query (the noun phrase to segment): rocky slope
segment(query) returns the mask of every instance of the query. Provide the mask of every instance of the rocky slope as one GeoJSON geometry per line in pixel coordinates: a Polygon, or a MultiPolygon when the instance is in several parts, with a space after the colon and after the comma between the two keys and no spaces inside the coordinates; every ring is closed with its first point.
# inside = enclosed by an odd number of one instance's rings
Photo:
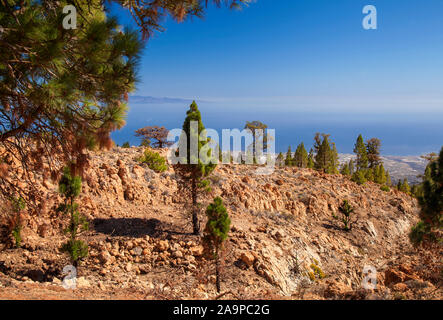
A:
{"type": "MultiPolygon", "coordinates": [[[[271,175],[255,175],[255,166],[219,165],[212,177],[212,191],[202,198],[204,206],[215,196],[222,196],[232,220],[232,227],[225,251],[222,288],[226,293],[225,298],[285,298],[324,299],[347,298],[351,299],[434,298],[441,299],[441,257],[433,251],[419,252],[411,247],[407,239],[407,232],[417,218],[417,202],[407,195],[396,191],[384,192],[374,183],[359,186],[340,175],[326,175],[309,169],[279,168],[271,175]],[[338,207],[345,198],[355,209],[355,218],[352,231],[346,233],[333,215],[339,215],[338,207]],[[365,266],[373,266],[377,272],[377,290],[362,290],[363,270],[365,266]]],[[[91,153],[79,203],[82,211],[91,222],[91,230],[81,236],[90,244],[90,254],[78,270],[77,289],[63,289],[62,284],[64,267],[69,264],[67,257],[59,252],[58,248],[66,238],[61,231],[68,220],[54,211],[61,199],[57,194],[57,186],[41,177],[39,187],[45,199],[39,206],[39,210],[28,216],[24,231],[24,246],[19,249],[4,248],[0,253],[0,298],[91,298],[96,299],[119,298],[127,299],[198,298],[215,298],[213,266],[202,257],[203,248],[198,237],[188,234],[191,230],[190,219],[185,209],[186,197],[177,191],[177,179],[172,168],[159,175],[136,160],[144,150],[140,148],[115,148],[107,153],[91,153]]]]}

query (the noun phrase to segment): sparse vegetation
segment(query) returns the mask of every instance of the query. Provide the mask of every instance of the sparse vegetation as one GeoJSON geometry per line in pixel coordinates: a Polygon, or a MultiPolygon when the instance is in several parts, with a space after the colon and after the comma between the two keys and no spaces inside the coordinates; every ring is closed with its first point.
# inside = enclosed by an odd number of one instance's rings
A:
{"type": "Polygon", "coordinates": [[[144,152],[143,156],[139,159],[139,161],[148,165],[148,167],[156,172],[160,173],[166,171],[168,168],[165,158],[161,156],[161,155],[154,151],[149,148],[147,148],[144,152]]]}
{"type": "Polygon", "coordinates": [[[60,205],[57,211],[67,214],[70,218],[68,226],[65,230],[65,233],[69,234],[69,240],[61,247],[61,251],[68,253],[71,259],[72,264],[77,267],[80,260],[88,256],[88,245],[83,241],[76,238],[83,231],[88,230],[89,225],[85,217],[78,211],[78,204],[74,201],[79,195],[81,191],[81,178],[78,176],[72,176],[70,169],[66,167],[59,183],[59,192],[64,198],[64,203],[60,205]]]}
{"type": "Polygon", "coordinates": [[[433,242],[442,240],[440,233],[443,227],[443,146],[438,157],[431,159],[426,169],[423,179],[421,194],[418,198],[421,209],[420,214],[421,221],[413,227],[409,235],[410,240],[413,244],[418,245],[428,241],[433,242]]]}
{"type": "Polygon", "coordinates": [[[10,204],[12,212],[8,222],[8,227],[13,238],[14,242],[16,248],[21,248],[22,238],[21,232],[23,227],[23,219],[22,212],[26,206],[25,201],[20,197],[16,198],[12,198],[10,201],[10,204]]]}
{"type": "Polygon", "coordinates": [[[333,216],[335,217],[335,218],[340,220],[343,224],[344,225],[343,229],[346,231],[350,231],[352,228],[352,223],[351,221],[352,217],[352,213],[354,213],[354,208],[349,204],[348,200],[343,200],[342,204],[338,207],[339,211],[342,215],[342,217],[333,216]]]}
{"type": "Polygon", "coordinates": [[[129,142],[125,142],[122,144],[122,148],[130,148],[130,143],[129,142]]]}
{"type": "Polygon", "coordinates": [[[216,283],[217,291],[220,292],[221,288],[220,280],[221,281],[220,257],[223,249],[223,242],[227,239],[231,221],[220,197],[217,197],[207,208],[206,213],[208,220],[205,228],[203,241],[206,249],[209,254],[210,258],[215,260],[216,268],[216,283]]]}

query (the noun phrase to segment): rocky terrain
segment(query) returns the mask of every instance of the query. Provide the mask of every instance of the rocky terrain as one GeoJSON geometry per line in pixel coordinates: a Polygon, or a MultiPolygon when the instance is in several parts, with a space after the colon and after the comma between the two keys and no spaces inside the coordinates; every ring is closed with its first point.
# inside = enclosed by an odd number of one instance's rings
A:
{"type": "Polygon", "coordinates": [[[418,207],[414,198],[394,190],[384,193],[377,184],[357,185],[341,175],[327,175],[309,169],[279,168],[271,175],[255,175],[256,166],[246,165],[219,165],[211,177],[212,190],[202,198],[204,208],[216,195],[222,197],[232,220],[230,235],[225,247],[221,298],[215,290],[214,266],[202,257],[203,249],[199,237],[190,234],[192,228],[185,204],[186,197],[177,191],[177,179],[172,168],[163,173],[156,173],[136,160],[143,152],[142,148],[116,148],[108,152],[91,152],[79,202],[81,210],[90,222],[90,229],[80,237],[89,243],[89,255],[78,268],[76,289],[66,289],[62,286],[65,275],[62,270],[70,261],[58,249],[67,238],[62,232],[68,218],[54,211],[61,199],[57,192],[57,185],[41,176],[38,187],[46,199],[39,204],[39,209],[26,217],[23,246],[18,249],[0,248],[0,299],[213,299],[217,298],[248,299],[442,299],[441,277],[442,273],[441,248],[415,249],[408,243],[407,232],[417,219],[418,207]],[[333,216],[339,214],[338,207],[346,198],[356,210],[352,231],[346,232],[333,216]],[[364,266],[372,266],[377,272],[377,287],[373,291],[362,288],[364,266]]]}

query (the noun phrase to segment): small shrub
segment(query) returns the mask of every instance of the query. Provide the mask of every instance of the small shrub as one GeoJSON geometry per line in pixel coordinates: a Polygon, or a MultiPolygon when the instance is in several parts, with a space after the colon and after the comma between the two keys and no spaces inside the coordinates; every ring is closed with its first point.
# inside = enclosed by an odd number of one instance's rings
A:
{"type": "Polygon", "coordinates": [[[358,171],[356,171],[352,176],[351,180],[358,184],[358,185],[362,185],[366,183],[367,181],[367,180],[364,173],[360,170],[358,171]]]}
{"type": "Polygon", "coordinates": [[[57,211],[70,215],[70,221],[68,226],[64,231],[70,235],[69,240],[60,248],[62,252],[68,253],[74,266],[77,267],[79,261],[88,255],[88,245],[83,241],[77,239],[77,236],[83,231],[88,230],[89,225],[85,217],[81,215],[78,209],[78,204],[74,202],[81,192],[81,178],[77,176],[72,176],[68,167],[64,169],[64,173],[59,182],[59,191],[64,197],[64,203],[60,205],[57,211]]]}
{"type": "Polygon", "coordinates": [[[15,247],[20,248],[22,240],[21,233],[23,226],[23,219],[22,212],[26,206],[25,201],[20,197],[18,198],[11,198],[10,202],[12,213],[9,219],[8,224],[8,229],[14,240],[15,247]]]}
{"type": "Polygon", "coordinates": [[[390,190],[389,186],[383,185],[383,187],[382,185],[380,189],[383,191],[388,192],[390,191],[390,190]]]}
{"type": "Polygon", "coordinates": [[[409,238],[412,244],[416,246],[420,245],[427,237],[431,236],[430,231],[429,225],[422,221],[419,221],[416,225],[412,227],[410,232],[409,234],[409,238]]]}
{"type": "Polygon", "coordinates": [[[351,214],[355,211],[349,203],[348,200],[344,200],[341,205],[340,204],[339,210],[342,215],[342,217],[340,218],[336,216],[333,216],[337,219],[340,219],[344,225],[344,230],[347,231],[351,230],[352,226],[351,221],[351,214]]]}
{"type": "Polygon", "coordinates": [[[220,197],[216,197],[213,203],[208,206],[206,212],[208,219],[205,230],[205,235],[203,239],[203,242],[205,246],[205,250],[208,254],[210,258],[215,260],[216,268],[216,283],[217,291],[220,292],[220,282],[221,278],[220,271],[220,255],[223,248],[223,242],[227,239],[230,228],[231,221],[227,211],[220,197]]]}
{"type": "Polygon", "coordinates": [[[130,148],[130,146],[129,142],[125,142],[122,144],[122,148],[130,148]]]}
{"type": "Polygon", "coordinates": [[[138,160],[141,162],[147,164],[149,168],[159,173],[162,172],[166,171],[168,168],[166,161],[161,155],[156,152],[152,151],[151,149],[147,148],[144,153],[142,157],[138,160]]]}
{"type": "Polygon", "coordinates": [[[312,282],[318,279],[322,279],[326,277],[326,276],[322,270],[318,265],[318,261],[314,259],[310,266],[310,268],[311,270],[307,272],[308,276],[312,282]]]}

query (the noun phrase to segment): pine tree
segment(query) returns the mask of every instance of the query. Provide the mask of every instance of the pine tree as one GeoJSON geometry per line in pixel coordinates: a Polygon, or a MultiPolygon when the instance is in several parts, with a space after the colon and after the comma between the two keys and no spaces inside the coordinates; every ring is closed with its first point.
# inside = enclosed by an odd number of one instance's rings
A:
{"type": "Polygon", "coordinates": [[[350,176],[351,174],[349,169],[349,165],[348,163],[344,163],[341,168],[340,171],[341,174],[346,176],[350,176]]]}
{"type": "Polygon", "coordinates": [[[328,138],[328,135],[322,134],[321,136],[318,132],[315,137],[315,142],[314,147],[316,151],[315,159],[315,163],[314,167],[316,170],[320,170],[326,173],[328,169],[328,165],[330,161],[330,146],[328,138]],[[322,135],[323,139],[322,141],[321,137],[322,135]]]}
{"type": "MultiPolygon", "coordinates": [[[[140,59],[140,53],[143,45],[137,34],[126,29],[121,30],[116,19],[107,15],[101,5],[101,0],[89,0],[90,6],[83,1],[76,1],[77,11],[77,29],[63,29],[62,24],[65,15],[61,10],[69,1],[26,1],[2,1],[0,8],[0,85],[0,149],[7,150],[18,160],[24,169],[49,175],[58,173],[63,165],[69,162],[76,171],[81,174],[86,163],[86,149],[109,148],[113,145],[109,133],[123,126],[127,107],[126,103],[128,95],[134,88],[136,77],[136,67],[140,59]]],[[[10,193],[14,180],[19,178],[10,176],[11,179],[0,179],[0,191],[6,194],[10,193]]],[[[34,183],[29,181],[28,186],[34,183]]]]}
{"type": "Polygon", "coordinates": [[[338,154],[335,143],[332,142],[332,149],[330,149],[330,161],[329,166],[328,173],[332,174],[336,174],[339,173],[338,170],[339,163],[338,158],[338,154]]]}
{"type": "Polygon", "coordinates": [[[401,191],[406,192],[404,193],[410,194],[411,190],[409,185],[407,177],[406,179],[405,177],[401,186],[401,191]]]}
{"type": "Polygon", "coordinates": [[[220,257],[224,242],[227,238],[230,227],[231,221],[220,197],[216,197],[213,202],[207,208],[206,212],[208,219],[205,229],[203,241],[207,253],[209,253],[209,258],[214,259],[216,266],[216,284],[217,292],[220,292],[221,288],[220,281],[221,283],[220,257]]]}
{"type": "Polygon", "coordinates": [[[317,133],[315,137],[315,141],[314,148],[316,149],[315,162],[314,168],[317,170],[332,174],[337,173],[338,160],[338,156],[336,148],[334,143],[332,143],[332,149],[331,147],[328,134],[321,134],[317,133]]]}
{"type": "Polygon", "coordinates": [[[386,175],[385,173],[386,179],[386,184],[387,186],[391,186],[392,184],[391,176],[390,175],[388,170],[386,170],[386,175]]]}
{"type": "Polygon", "coordinates": [[[175,171],[182,179],[181,187],[190,192],[192,203],[192,213],[193,233],[197,235],[200,234],[200,224],[198,214],[199,211],[198,196],[202,189],[207,189],[208,181],[203,179],[211,174],[215,168],[217,159],[212,159],[212,151],[209,147],[209,139],[203,139],[199,136],[205,128],[201,119],[201,114],[195,101],[193,101],[187,113],[183,126],[182,136],[180,137],[179,146],[177,153],[181,153],[179,149],[186,146],[186,155],[185,159],[181,159],[179,163],[173,166],[175,171]],[[208,157],[209,163],[206,164],[201,161],[200,156],[208,157]],[[197,141],[196,149],[192,150],[191,141],[197,141]],[[196,128],[192,127],[192,122],[197,124],[196,128]],[[193,151],[197,151],[195,155],[193,151]]]}
{"type": "Polygon", "coordinates": [[[286,152],[285,165],[288,166],[292,166],[293,164],[293,160],[291,146],[289,146],[288,149],[287,154],[286,152]]]}
{"type": "Polygon", "coordinates": [[[76,238],[80,232],[88,230],[89,225],[85,217],[78,211],[78,204],[74,201],[79,195],[81,191],[81,178],[78,176],[73,176],[68,166],[66,167],[59,183],[59,192],[64,198],[64,203],[58,207],[57,211],[69,215],[70,219],[69,225],[65,231],[70,235],[69,240],[62,246],[61,250],[68,253],[70,256],[72,264],[77,268],[79,261],[88,255],[88,245],[83,241],[76,238]]]}
{"type": "Polygon", "coordinates": [[[368,164],[369,168],[374,168],[381,164],[380,150],[381,146],[381,142],[380,140],[376,138],[371,138],[373,139],[368,140],[366,145],[367,153],[368,164]]]}
{"type": "Polygon", "coordinates": [[[253,138],[252,149],[253,161],[254,165],[258,161],[256,160],[260,155],[261,157],[261,152],[266,150],[267,148],[266,144],[267,144],[266,134],[265,130],[267,129],[267,125],[259,121],[254,121],[250,122],[248,120],[244,128],[251,131],[253,138]],[[257,146],[259,141],[260,141],[262,150],[256,150],[256,146],[257,146]]]}
{"type": "Polygon", "coordinates": [[[304,146],[304,145],[303,141],[297,148],[295,153],[293,161],[295,166],[302,168],[306,168],[308,165],[308,154],[304,146]]]}
{"type": "Polygon", "coordinates": [[[151,126],[146,127],[142,128],[135,131],[135,136],[143,138],[142,139],[141,145],[154,148],[164,148],[172,145],[174,143],[166,140],[169,132],[165,127],[151,126]]]}
{"type": "Polygon", "coordinates": [[[285,160],[284,156],[282,152],[280,152],[276,159],[276,164],[279,166],[283,166],[285,164],[285,160]]]}
{"type": "Polygon", "coordinates": [[[376,172],[375,178],[375,182],[382,185],[385,185],[387,181],[386,173],[384,167],[382,163],[379,166],[375,167],[374,171],[376,172]]]}
{"type": "Polygon", "coordinates": [[[313,169],[315,165],[314,156],[314,152],[312,148],[311,148],[309,153],[308,156],[308,161],[307,168],[313,169]]]}
{"type": "Polygon", "coordinates": [[[423,183],[422,192],[423,196],[419,197],[419,202],[421,209],[420,216],[423,221],[432,228],[442,228],[443,224],[443,146],[438,158],[428,164],[423,183]]]}
{"type": "Polygon", "coordinates": [[[354,174],[355,170],[354,161],[351,159],[349,162],[348,166],[349,168],[350,175],[354,174]]]}
{"type": "Polygon", "coordinates": [[[363,139],[361,133],[358,137],[353,152],[357,155],[356,164],[356,169],[359,170],[364,170],[368,168],[368,160],[366,146],[363,139]]]}
{"type": "Polygon", "coordinates": [[[365,176],[363,171],[359,170],[361,171],[355,171],[352,176],[351,180],[355,182],[360,185],[361,185],[365,184],[367,180],[365,176]]]}
{"type": "Polygon", "coordinates": [[[441,231],[443,227],[443,146],[438,157],[434,154],[431,154],[427,159],[429,162],[426,168],[422,183],[415,192],[419,201],[420,209],[420,216],[421,220],[410,230],[409,238],[414,245],[419,245],[425,242],[434,242],[441,243],[443,239],[441,237],[441,231]]]}

